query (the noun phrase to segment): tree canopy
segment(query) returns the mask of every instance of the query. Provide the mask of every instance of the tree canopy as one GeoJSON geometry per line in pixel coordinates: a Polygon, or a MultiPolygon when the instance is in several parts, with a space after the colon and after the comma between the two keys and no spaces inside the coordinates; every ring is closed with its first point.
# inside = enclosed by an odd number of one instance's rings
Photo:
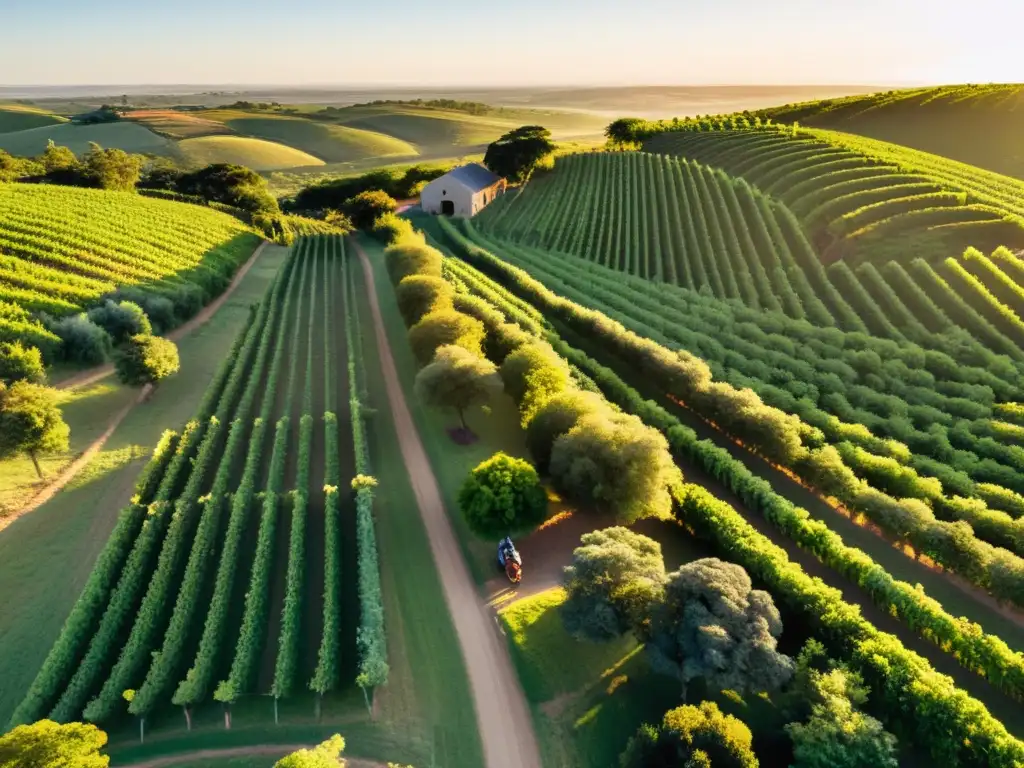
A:
{"type": "Polygon", "coordinates": [[[666,713],[661,724],[657,726],[643,725],[630,741],[619,762],[623,768],[756,768],[759,764],[752,748],[752,734],[748,727],[736,717],[722,713],[714,702],[704,701],[698,706],[681,706],[666,713]]]}
{"type": "Polygon", "coordinates": [[[551,140],[551,134],[549,130],[540,126],[523,126],[505,134],[488,146],[483,163],[494,173],[512,182],[521,182],[528,178],[537,165],[554,152],[556,146],[551,140]]]}
{"type": "Polygon", "coordinates": [[[641,635],[641,626],[648,620],[652,606],[660,600],[665,580],[665,572],[660,543],[620,526],[583,534],[580,546],[573,551],[572,564],[564,568],[563,583],[567,596],[560,609],[565,628],[575,636],[597,641],[609,640],[631,631],[641,635]]]}
{"type": "Polygon", "coordinates": [[[686,564],[667,576],[663,598],[653,611],[646,644],[655,668],[679,678],[685,695],[686,685],[695,678],[703,678],[709,686],[719,689],[732,689],[742,694],[777,690],[792,677],[794,667],[793,660],[777,651],[777,639],[783,629],[780,615],[769,593],[753,589],[749,575],[742,567],[713,558],[703,558],[686,564]]]}
{"type": "Polygon", "coordinates": [[[345,741],[340,735],[336,734],[312,749],[301,749],[282,758],[274,764],[274,768],[344,768],[345,761],[340,758],[345,748],[345,741]]]}
{"type": "Polygon", "coordinates": [[[483,324],[475,318],[451,309],[442,309],[430,313],[422,317],[409,331],[408,336],[413,353],[420,365],[426,365],[433,360],[438,349],[446,345],[456,345],[479,357],[482,356],[482,344],[485,337],[485,330],[483,324]]]}
{"type": "Polygon", "coordinates": [[[38,384],[45,383],[45,369],[43,364],[41,352],[37,347],[29,346],[24,346],[19,342],[0,342],[0,382],[11,384],[16,381],[23,380],[38,384]]]}
{"type": "Polygon", "coordinates": [[[471,530],[478,535],[487,538],[498,538],[528,530],[543,522],[547,515],[548,502],[546,493],[534,468],[529,462],[499,452],[475,467],[465,481],[459,493],[459,506],[471,530]]]}
{"type": "Polygon", "coordinates": [[[179,357],[176,345],[168,339],[142,334],[130,337],[117,357],[114,365],[120,381],[133,386],[141,386],[145,384],[156,384],[179,370],[179,357]]]}
{"type": "Polygon", "coordinates": [[[89,320],[105,330],[115,344],[121,344],[131,337],[140,334],[152,334],[153,329],[148,317],[139,305],[130,301],[117,302],[107,299],[103,304],[89,310],[88,315],[89,320]]]}
{"type": "Polygon", "coordinates": [[[95,143],[90,143],[90,149],[82,160],[83,174],[93,185],[102,189],[127,191],[134,190],[139,179],[144,162],[143,156],[128,153],[120,149],[104,149],[95,143]]]}
{"type": "Polygon", "coordinates": [[[345,201],[341,208],[342,212],[347,215],[355,227],[362,230],[369,230],[377,219],[386,214],[395,212],[397,208],[397,203],[388,193],[381,190],[368,190],[359,193],[345,201]]]}
{"type": "Polygon", "coordinates": [[[415,386],[417,394],[427,405],[435,407],[449,407],[457,410],[462,428],[466,430],[465,411],[469,406],[486,404],[491,397],[501,391],[501,384],[494,365],[487,360],[457,345],[447,344],[437,348],[435,358],[416,375],[415,386]]]}
{"type": "Polygon", "coordinates": [[[442,278],[430,275],[409,275],[401,280],[395,290],[399,309],[407,326],[415,325],[425,315],[433,311],[453,309],[454,288],[442,278]]]}
{"type": "Polygon", "coordinates": [[[29,725],[21,725],[0,737],[0,768],[106,768],[109,764],[109,758],[98,751],[107,743],[107,735],[93,725],[76,722],[65,724],[59,724],[51,720],[42,720],[29,725]]]}
{"type": "Polygon", "coordinates": [[[602,413],[609,407],[602,396],[596,393],[571,389],[552,396],[540,407],[527,425],[526,438],[528,448],[539,470],[543,472],[547,472],[555,440],[569,432],[584,415],[602,413]]]}
{"type": "Polygon", "coordinates": [[[42,472],[38,462],[38,453],[68,451],[69,429],[62,416],[58,403],[56,390],[26,381],[18,381],[9,386],[0,382],[0,460],[21,452],[27,453],[32,460],[38,475],[42,479],[42,472]]]}
{"type": "Polygon", "coordinates": [[[681,483],[681,475],[669,452],[666,439],[661,432],[644,424],[638,417],[606,410],[602,413],[591,413],[584,416],[565,434],[557,438],[552,449],[549,472],[557,488],[574,498],[614,514],[620,522],[630,523],[645,517],[669,518],[672,508],[672,489],[681,483]]]}

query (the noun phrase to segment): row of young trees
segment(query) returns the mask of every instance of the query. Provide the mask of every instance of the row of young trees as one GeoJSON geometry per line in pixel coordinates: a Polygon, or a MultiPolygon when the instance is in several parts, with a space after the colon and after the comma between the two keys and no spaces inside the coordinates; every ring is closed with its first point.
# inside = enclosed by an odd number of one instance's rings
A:
{"type": "MultiPolygon", "coordinates": [[[[925,661],[903,647],[896,638],[882,633],[860,617],[856,608],[844,602],[839,592],[810,577],[730,508],[699,489],[687,486],[686,503],[675,513],[699,534],[717,545],[769,585],[773,593],[817,629],[834,654],[869,681],[876,698],[872,710],[896,731],[903,733],[942,759],[965,765],[985,764],[990,743],[998,745],[996,763],[1012,765],[1021,747],[981,705],[956,689],[950,679],[933,671],[925,661]],[[980,733],[982,742],[965,743],[957,734],[980,733]],[[930,710],[918,717],[922,705],[930,710]]],[[[951,651],[966,668],[979,671],[999,687],[1018,696],[1024,679],[1019,658],[1002,641],[946,614],[938,603],[923,596],[919,589],[895,580],[862,552],[845,546],[839,537],[784,499],[721,448],[699,439],[665,410],[642,397],[612,372],[550,335],[558,351],[586,371],[612,401],[665,432],[674,453],[694,462],[727,484],[748,505],[839,572],[849,575],[881,606],[904,619],[924,637],[951,651]]],[[[467,286],[474,283],[468,267],[460,275],[467,286]]]]}

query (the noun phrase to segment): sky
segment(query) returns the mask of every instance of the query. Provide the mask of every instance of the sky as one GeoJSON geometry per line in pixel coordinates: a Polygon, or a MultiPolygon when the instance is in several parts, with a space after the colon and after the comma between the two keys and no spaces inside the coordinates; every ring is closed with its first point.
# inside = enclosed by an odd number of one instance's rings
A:
{"type": "Polygon", "coordinates": [[[1019,37],[1024,18],[1023,0],[855,0],[476,0],[381,0],[171,0],[0,0],[0,85],[145,84],[378,85],[435,86],[753,84],[919,84],[969,82],[1024,82],[1024,63],[1019,37]]]}

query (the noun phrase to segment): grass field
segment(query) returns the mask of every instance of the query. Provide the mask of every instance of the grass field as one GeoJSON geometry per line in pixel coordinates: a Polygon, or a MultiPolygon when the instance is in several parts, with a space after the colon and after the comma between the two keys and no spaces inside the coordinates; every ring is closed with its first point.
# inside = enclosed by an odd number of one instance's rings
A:
{"type": "Polygon", "coordinates": [[[316,166],[323,165],[323,161],[314,156],[295,148],[278,143],[254,138],[224,135],[226,136],[207,136],[185,139],[177,143],[176,147],[188,164],[199,166],[214,163],[227,163],[244,165],[258,171],[265,171],[304,166],[316,166]]]}
{"type": "Polygon", "coordinates": [[[261,297],[285,258],[286,248],[269,247],[243,279],[234,293],[209,322],[180,341],[181,372],[162,384],[147,403],[132,410],[85,473],[46,504],[0,533],[0,591],[20,598],[7,603],[0,615],[0,719],[5,724],[38,670],[79,593],[121,509],[132,494],[134,481],[146,454],[154,447],[164,429],[182,425],[191,416],[207,385],[249,316],[249,304],[261,297]]]}
{"type": "Polygon", "coordinates": [[[26,130],[48,126],[57,125],[68,121],[64,118],[53,114],[46,110],[21,104],[0,104],[0,133],[5,133],[26,130]]]}
{"type": "Polygon", "coordinates": [[[191,113],[174,110],[154,110],[135,110],[125,115],[125,119],[134,121],[159,134],[172,139],[180,139],[231,133],[230,129],[221,122],[203,118],[191,113]]]}
{"type": "Polygon", "coordinates": [[[174,147],[171,142],[140,125],[122,120],[121,122],[87,125],[76,125],[69,123],[54,124],[8,133],[0,133],[0,148],[14,155],[35,156],[44,152],[49,141],[61,146],[66,146],[78,155],[87,152],[92,141],[106,148],[119,148],[129,152],[174,156],[174,147]]]}

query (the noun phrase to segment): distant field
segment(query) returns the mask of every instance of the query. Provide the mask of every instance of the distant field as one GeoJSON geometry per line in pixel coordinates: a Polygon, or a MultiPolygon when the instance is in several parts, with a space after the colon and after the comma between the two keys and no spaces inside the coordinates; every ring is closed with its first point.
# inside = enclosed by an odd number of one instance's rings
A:
{"type": "Polygon", "coordinates": [[[373,157],[413,156],[418,154],[416,147],[399,138],[370,130],[313,121],[303,118],[250,116],[240,112],[240,117],[232,117],[226,120],[226,125],[239,133],[282,143],[313,155],[327,162],[348,162],[373,157]]]}
{"type": "Polygon", "coordinates": [[[0,133],[0,148],[16,155],[31,156],[44,152],[50,140],[59,145],[68,147],[77,154],[88,152],[90,142],[95,142],[104,147],[120,148],[130,152],[172,155],[174,150],[172,143],[140,125],[129,122],[117,122],[91,125],[75,125],[68,123],[50,125],[8,133],[0,133]]]}
{"type": "Polygon", "coordinates": [[[764,111],[776,120],[837,129],[907,146],[945,156],[1004,174],[1024,178],[1024,143],[1020,140],[1024,130],[1024,84],[977,86],[970,85],[898,90],[859,96],[793,104],[764,111]]]}
{"type": "Polygon", "coordinates": [[[170,138],[179,139],[230,133],[230,129],[220,122],[199,117],[191,113],[169,110],[138,110],[127,114],[126,118],[137,122],[153,131],[157,132],[170,138]]]}
{"type": "Polygon", "coordinates": [[[286,145],[254,138],[235,136],[208,136],[183,140],[177,143],[178,149],[188,162],[193,165],[203,165],[213,163],[231,163],[243,165],[258,171],[263,171],[304,166],[317,166],[325,164],[321,159],[286,145]]]}
{"type": "Polygon", "coordinates": [[[53,125],[59,125],[67,120],[44,110],[30,106],[11,104],[9,105],[0,105],[0,133],[6,133],[31,129],[53,125]]]}

